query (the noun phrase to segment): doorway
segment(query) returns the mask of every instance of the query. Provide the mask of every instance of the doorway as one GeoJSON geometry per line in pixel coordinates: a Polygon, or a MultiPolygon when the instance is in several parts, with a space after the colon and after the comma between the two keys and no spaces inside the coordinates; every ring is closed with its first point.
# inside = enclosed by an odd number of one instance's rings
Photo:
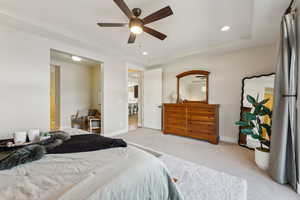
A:
{"type": "Polygon", "coordinates": [[[128,69],[128,130],[131,131],[135,130],[140,127],[141,127],[141,115],[142,107],[141,96],[142,92],[141,87],[142,86],[141,82],[142,72],[138,70],[130,69],[128,69]]]}
{"type": "Polygon", "coordinates": [[[100,134],[103,132],[103,121],[101,116],[103,109],[103,97],[102,93],[103,89],[103,76],[102,63],[85,57],[64,52],[56,50],[51,50],[50,57],[51,62],[50,105],[50,124],[51,130],[58,130],[72,128],[87,131],[91,133],[100,134]]]}

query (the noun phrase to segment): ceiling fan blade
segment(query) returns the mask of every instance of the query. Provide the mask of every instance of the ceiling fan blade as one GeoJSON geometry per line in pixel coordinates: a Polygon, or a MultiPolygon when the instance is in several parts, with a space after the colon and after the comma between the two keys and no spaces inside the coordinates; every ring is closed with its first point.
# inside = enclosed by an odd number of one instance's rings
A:
{"type": "Polygon", "coordinates": [[[144,26],[143,30],[145,30],[143,31],[161,40],[163,40],[168,36],[155,30],[148,27],[144,26]]]}
{"type": "Polygon", "coordinates": [[[117,5],[129,19],[135,18],[134,17],[134,16],[132,12],[128,7],[124,1],[122,0],[114,0],[114,1],[117,5]]]}
{"type": "Polygon", "coordinates": [[[129,24],[125,23],[98,23],[97,22],[98,26],[103,27],[123,27],[129,24]]]}
{"type": "Polygon", "coordinates": [[[173,12],[171,8],[169,7],[171,6],[168,6],[148,16],[143,19],[144,24],[148,24],[159,20],[167,17],[173,14],[173,12]]]}
{"type": "Polygon", "coordinates": [[[134,33],[131,33],[129,38],[128,43],[131,44],[135,42],[136,36],[134,33]]]}

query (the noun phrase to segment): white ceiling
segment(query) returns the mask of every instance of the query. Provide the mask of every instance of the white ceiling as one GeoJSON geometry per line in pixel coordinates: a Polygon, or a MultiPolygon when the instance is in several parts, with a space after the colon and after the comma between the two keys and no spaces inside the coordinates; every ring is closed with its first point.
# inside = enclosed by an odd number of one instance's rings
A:
{"type": "Polygon", "coordinates": [[[50,54],[51,60],[51,61],[55,62],[56,61],[61,61],[69,63],[73,63],[79,65],[87,66],[90,67],[94,67],[102,65],[100,61],[96,61],[88,58],[83,57],[79,55],[73,55],[69,53],[59,51],[55,50],[51,50],[50,54]],[[83,60],[79,61],[73,61],[72,56],[77,56],[81,58],[83,60]]]}
{"type": "Polygon", "coordinates": [[[159,64],[178,57],[199,53],[216,52],[220,53],[231,50],[274,43],[279,33],[280,18],[285,9],[289,5],[289,0],[190,0],[125,0],[130,8],[139,7],[143,10],[142,18],[163,7],[170,5],[174,12],[174,15],[154,23],[148,26],[168,35],[168,37],[165,41],[161,41],[144,33],[137,38],[136,43],[132,45],[128,45],[129,30],[125,27],[121,28],[101,28],[96,25],[97,22],[128,22],[127,18],[119,9],[112,0],[53,0],[49,1],[33,0],[19,1],[21,0],[0,0],[0,14],[4,15],[41,28],[45,34],[49,32],[49,37],[59,37],[60,34],[70,39],[69,41],[79,41],[85,45],[106,49],[129,60],[148,65],[159,64]],[[225,25],[231,26],[231,30],[227,32],[221,32],[220,28],[225,25]],[[147,51],[149,55],[147,57],[142,55],[142,51],[147,51]]]}

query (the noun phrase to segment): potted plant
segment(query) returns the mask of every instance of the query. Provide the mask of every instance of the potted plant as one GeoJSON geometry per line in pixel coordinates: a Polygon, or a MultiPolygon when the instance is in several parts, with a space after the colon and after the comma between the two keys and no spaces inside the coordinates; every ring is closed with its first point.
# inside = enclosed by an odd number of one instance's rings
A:
{"type": "Polygon", "coordinates": [[[255,161],[259,168],[266,170],[269,166],[270,139],[271,135],[272,113],[272,111],[264,105],[270,100],[266,99],[260,101],[258,96],[256,99],[249,95],[247,95],[247,100],[252,106],[251,112],[244,112],[241,121],[237,121],[235,124],[242,127],[241,132],[243,134],[250,135],[254,139],[259,140],[260,144],[260,147],[255,148],[255,161]],[[267,116],[271,121],[268,123],[263,122],[263,118],[267,116]],[[265,130],[266,135],[263,134],[263,130],[265,130]]]}

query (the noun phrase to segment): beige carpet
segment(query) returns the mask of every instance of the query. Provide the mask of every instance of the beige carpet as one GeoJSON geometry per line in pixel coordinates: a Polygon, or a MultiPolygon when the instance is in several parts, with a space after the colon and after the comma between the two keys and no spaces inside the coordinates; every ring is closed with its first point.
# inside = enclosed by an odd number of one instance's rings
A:
{"type": "Polygon", "coordinates": [[[198,140],[170,135],[163,135],[161,132],[149,129],[139,129],[120,136],[118,136],[132,142],[175,156],[219,171],[228,173],[246,179],[248,184],[248,200],[300,200],[300,196],[288,187],[280,185],[271,180],[271,178],[263,171],[258,168],[257,167],[254,162],[254,152],[234,144],[225,143],[221,143],[218,145],[214,145],[198,140]]]}

